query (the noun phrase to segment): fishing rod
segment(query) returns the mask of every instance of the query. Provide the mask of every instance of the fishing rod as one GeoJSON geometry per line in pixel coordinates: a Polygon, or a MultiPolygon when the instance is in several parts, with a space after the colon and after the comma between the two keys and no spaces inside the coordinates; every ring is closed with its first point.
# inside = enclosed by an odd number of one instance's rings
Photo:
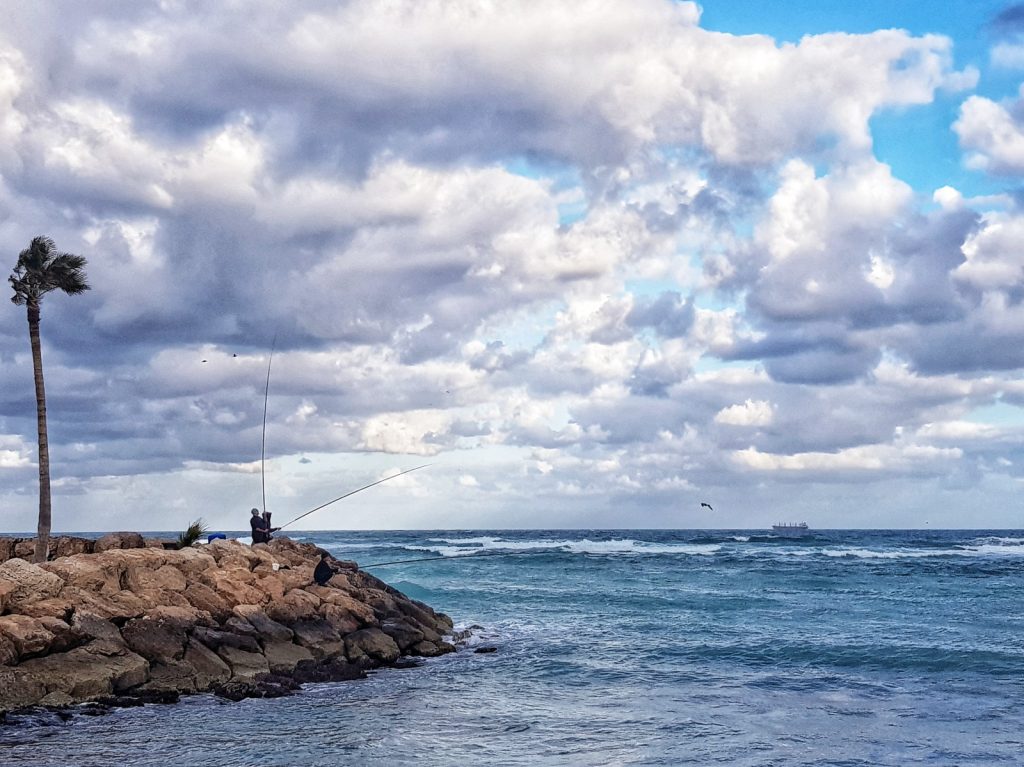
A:
{"type": "Polygon", "coordinates": [[[300,515],[294,519],[282,525],[277,529],[282,529],[315,512],[362,491],[390,480],[417,470],[432,465],[430,464],[426,464],[402,471],[371,483],[357,489],[344,494],[334,499],[320,505],[300,515]]]}
{"type": "Polygon", "coordinates": [[[262,495],[262,509],[265,513],[267,508],[266,500],[265,477],[265,454],[266,434],[270,379],[272,362],[276,341],[277,334],[275,331],[268,361],[268,366],[266,380],[261,447],[261,473],[262,495]]]}

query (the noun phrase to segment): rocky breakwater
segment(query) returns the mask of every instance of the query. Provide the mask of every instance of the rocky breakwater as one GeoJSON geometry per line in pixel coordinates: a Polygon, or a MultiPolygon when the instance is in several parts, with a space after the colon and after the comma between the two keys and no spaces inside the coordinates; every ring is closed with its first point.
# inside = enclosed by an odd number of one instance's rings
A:
{"type": "Polygon", "coordinates": [[[285,538],[252,547],[230,540],[178,551],[149,546],[68,555],[37,565],[16,557],[0,563],[0,713],[32,706],[59,706],[88,701],[113,704],[176,699],[178,695],[209,691],[231,698],[285,694],[304,681],[356,679],[371,668],[399,663],[404,656],[436,656],[455,649],[442,638],[452,630],[451,619],[408,597],[350,563],[331,561],[339,570],[324,587],[314,584],[313,572],[320,550],[285,538]]]}

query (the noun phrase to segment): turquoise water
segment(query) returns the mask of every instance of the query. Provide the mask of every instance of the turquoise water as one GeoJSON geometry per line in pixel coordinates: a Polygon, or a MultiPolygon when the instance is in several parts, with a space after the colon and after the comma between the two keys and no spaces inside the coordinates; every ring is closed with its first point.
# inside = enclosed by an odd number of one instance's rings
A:
{"type": "Polygon", "coordinates": [[[366,565],[397,560],[429,559],[371,569],[391,584],[451,615],[458,627],[479,626],[466,649],[410,669],[381,671],[360,682],[310,686],[292,698],[231,703],[200,695],[175,706],[149,706],[63,724],[0,730],[0,764],[9,765],[475,765],[1024,765],[1024,531],[827,531],[796,541],[751,531],[304,532],[301,533],[296,535],[366,565]],[[473,653],[480,645],[498,648],[493,654],[473,653]]]}

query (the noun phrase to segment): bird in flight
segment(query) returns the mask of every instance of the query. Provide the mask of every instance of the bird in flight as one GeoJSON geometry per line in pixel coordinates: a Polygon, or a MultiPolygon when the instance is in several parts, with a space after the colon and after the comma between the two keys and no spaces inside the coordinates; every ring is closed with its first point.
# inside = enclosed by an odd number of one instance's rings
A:
{"type": "Polygon", "coordinates": [[[712,511],[714,510],[711,505],[705,502],[701,502],[700,506],[703,508],[706,508],[712,511]]]}

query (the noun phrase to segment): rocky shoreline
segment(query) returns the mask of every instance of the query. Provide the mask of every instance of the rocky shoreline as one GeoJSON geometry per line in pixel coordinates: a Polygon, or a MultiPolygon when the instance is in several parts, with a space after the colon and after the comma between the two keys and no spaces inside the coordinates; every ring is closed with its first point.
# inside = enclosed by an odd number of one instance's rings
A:
{"type": "Polygon", "coordinates": [[[330,560],[338,571],[325,586],[315,585],[312,573],[321,556],[317,547],[283,538],[251,546],[227,539],[178,551],[164,541],[146,540],[134,533],[119,533],[97,539],[57,538],[51,542],[51,561],[36,565],[27,560],[32,542],[0,537],[0,719],[38,706],[58,710],[84,703],[102,707],[176,701],[181,695],[209,692],[232,699],[286,695],[304,682],[354,680],[373,668],[406,664],[414,657],[431,657],[453,651],[450,618],[405,595],[349,562],[330,560]]]}

